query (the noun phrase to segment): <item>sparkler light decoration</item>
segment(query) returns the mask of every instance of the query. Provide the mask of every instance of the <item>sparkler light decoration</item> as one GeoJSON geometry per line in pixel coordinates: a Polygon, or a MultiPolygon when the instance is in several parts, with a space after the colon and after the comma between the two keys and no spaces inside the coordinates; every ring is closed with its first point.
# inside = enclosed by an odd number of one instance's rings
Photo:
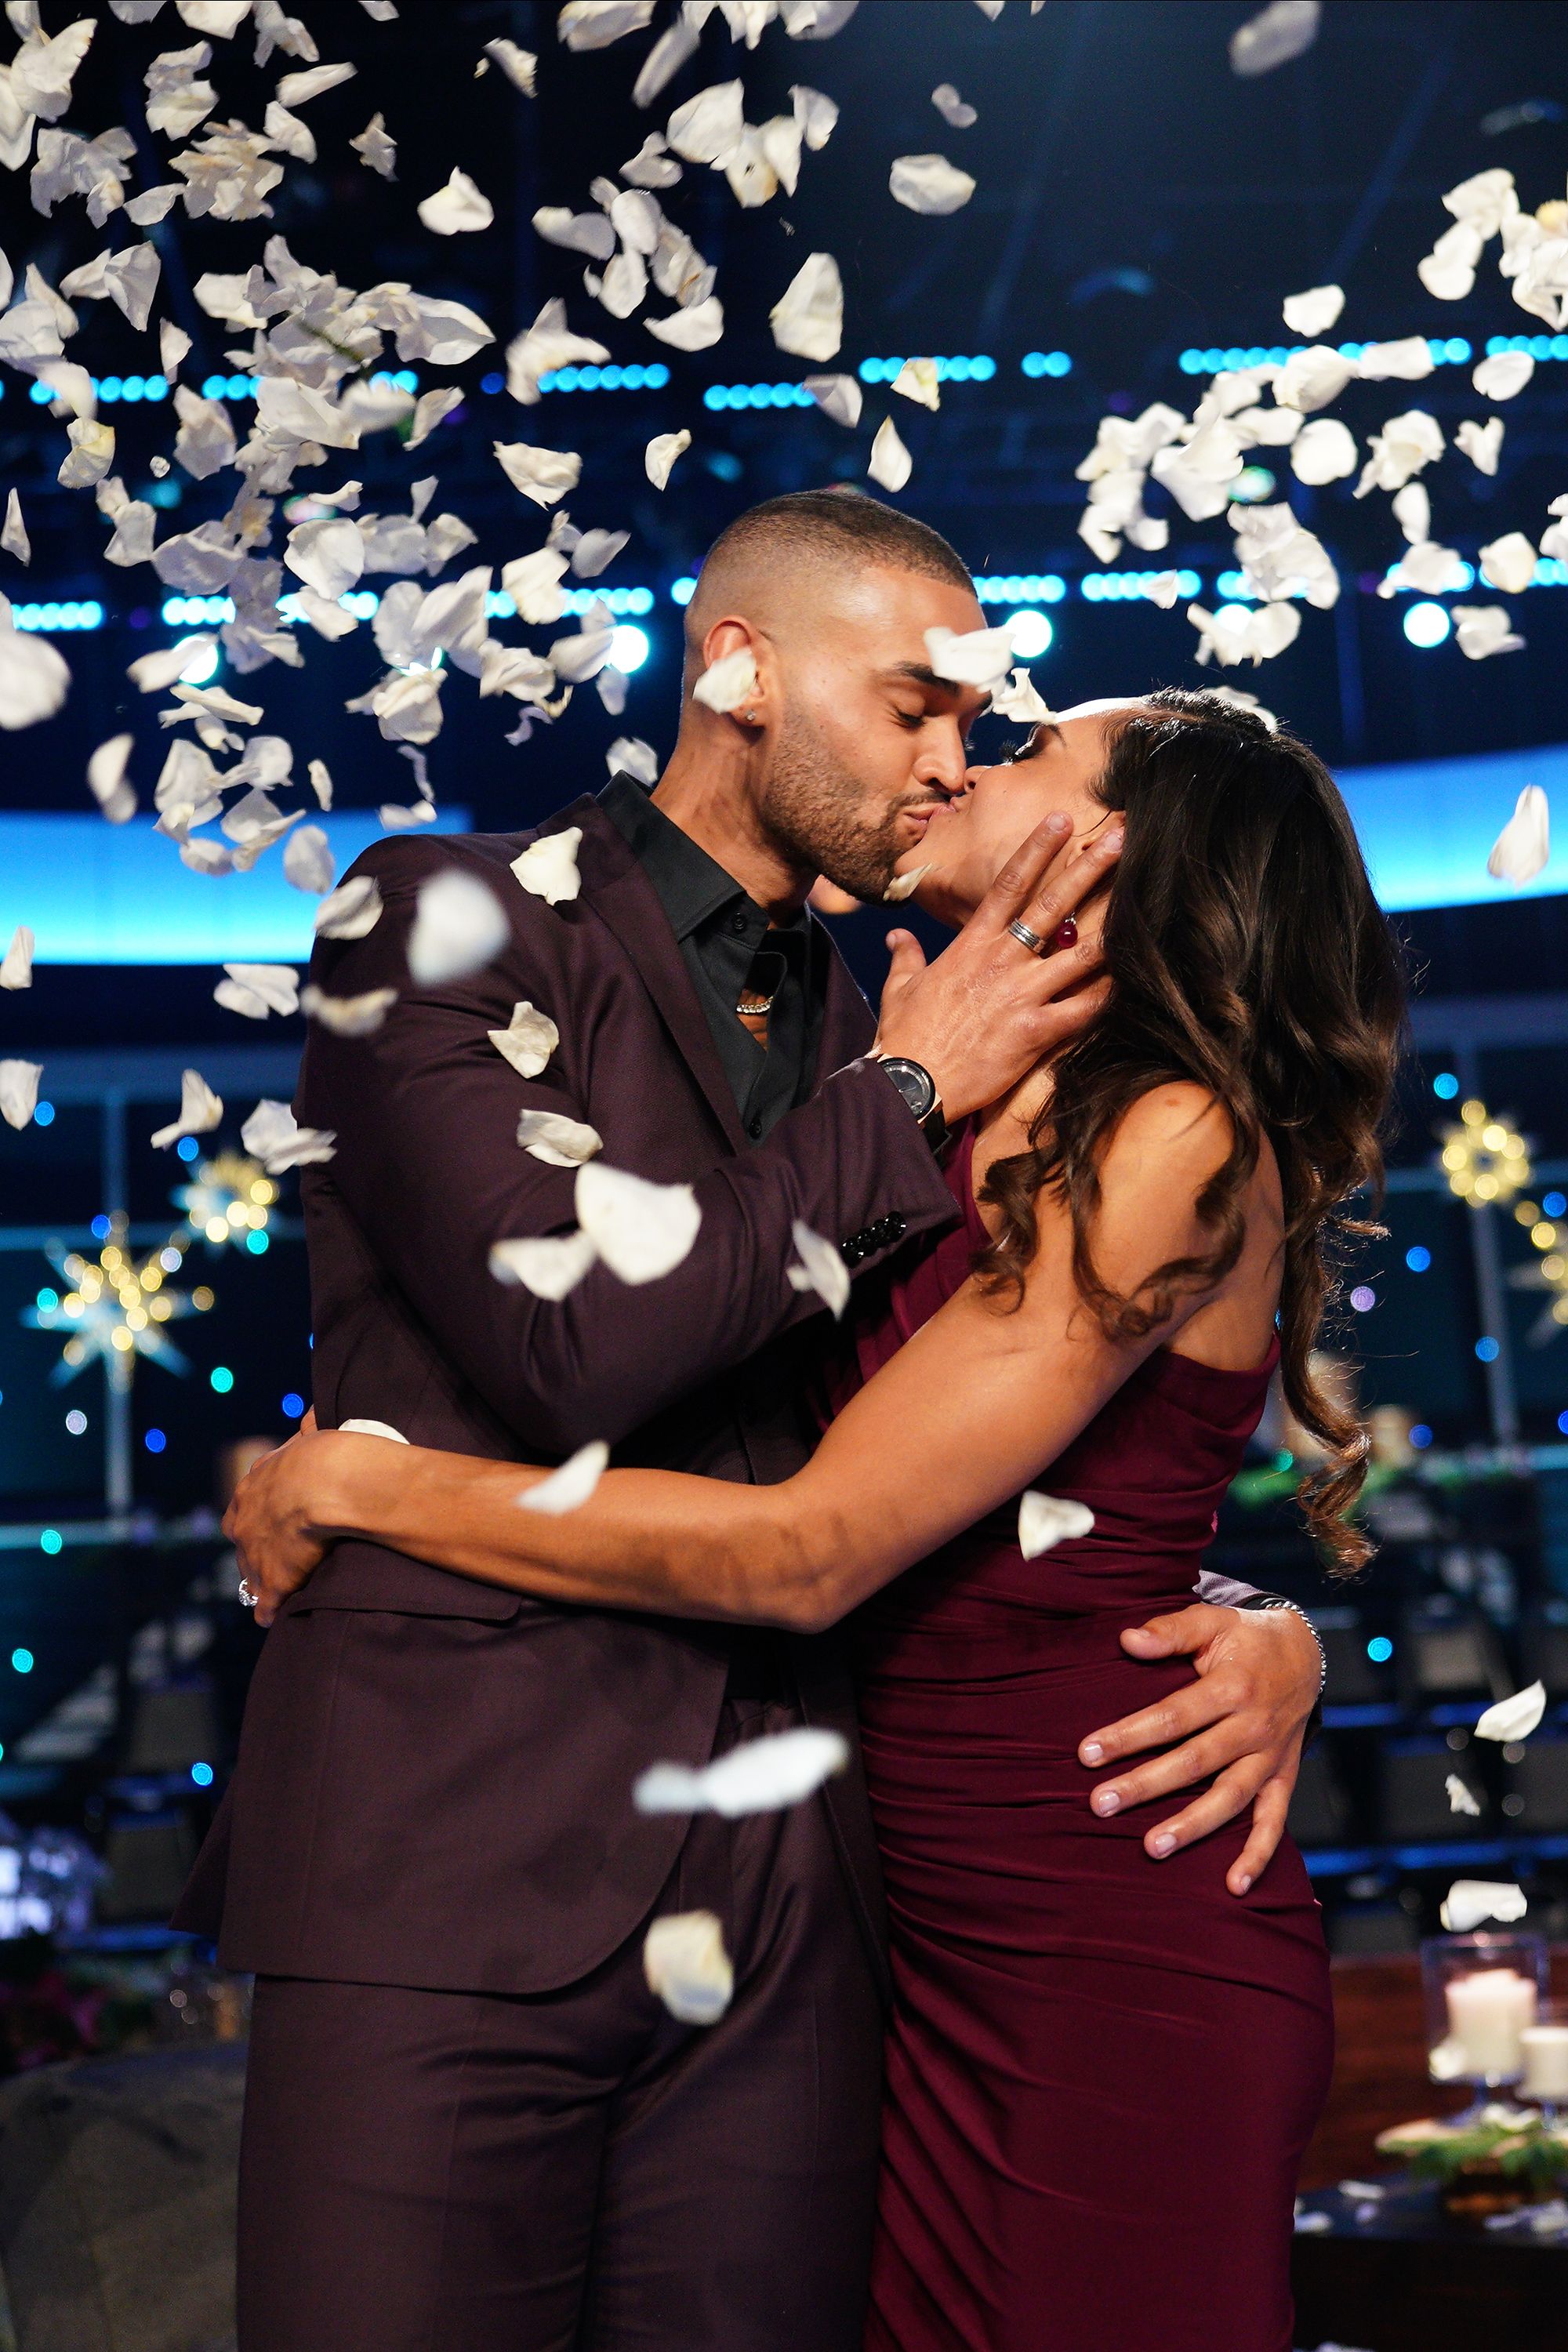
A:
{"type": "Polygon", "coordinates": [[[279,1185],[264,1172],[259,1161],[230,1149],[198,1162],[195,1181],[174,1191],[174,1202],[185,1211],[189,1234],[180,1236],[177,1245],[187,1246],[199,1238],[213,1251],[230,1245],[258,1255],[268,1247],[267,1232],[271,1212],[279,1198],[279,1185]]]}
{"type": "Polygon", "coordinates": [[[1442,1129],[1443,1148],[1439,1159],[1452,1192],[1473,1207],[1509,1204],[1531,1180],[1531,1169],[1525,1139],[1504,1122],[1493,1118],[1482,1102],[1473,1097],[1460,1105],[1460,1123],[1442,1129]]]}
{"type": "Polygon", "coordinates": [[[110,1234],[96,1262],[56,1244],[46,1244],[46,1255],[69,1288],[61,1296],[46,1289],[21,1319],[33,1328],[68,1334],[51,1378],[57,1386],[67,1383],[95,1360],[102,1360],[110,1390],[123,1394],[130,1391],[136,1357],[143,1357],[181,1376],[189,1370],[188,1360],[165,1335],[167,1323],[212,1307],[215,1295],[204,1286],[190,1293],[169,1289],[164,1277],[180,1270],[187,1243],[177,1235],[138,1265],[126,1245],[128,1220],[120,1213],[110,1220],[110,1234]]]}

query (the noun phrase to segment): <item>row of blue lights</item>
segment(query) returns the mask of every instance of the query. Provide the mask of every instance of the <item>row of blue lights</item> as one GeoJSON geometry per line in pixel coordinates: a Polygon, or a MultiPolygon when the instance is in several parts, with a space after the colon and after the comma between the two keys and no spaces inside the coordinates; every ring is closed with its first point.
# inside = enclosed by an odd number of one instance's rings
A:
{"type": "MultiPolygon", "coordinates": [[[[645,585],[610,588],[583,588],[563,592],[564,613],[580,617],[596,602],[603,603],[614,615],[644,615],[654,610],[655,593],[645,585]]],[[[160,616],[165,625],[175,627],[221,626],[236,617],[232,602],[227,596],[179,596],[164,599],[160,616]]],[[[374,591],[358,590],[347,592],[336,601],[358,621],[374,619],[381,600],[374,591]]],[[[514,618],[517,606],[507,592],[491,590],[486,599],[486,618],[514,618]]],[[[279,601],[279,616],[295,625],[304,617],[294,594],[285,593],[279,601]]]]}
{"type": "Polygon", "coordinates": [[[18,631],[49,634],[98,629],[103,625],[106,618],[104,607],[95,600],[17,604],[11,607],[11,621],[18,631]]]}
{"type": "MultiPolygon", "coordinates": [[[[145,376],[134,373],[124,377],[113,375],[92,380],[94,393],[100,404],[161,402],[168,397],[171,388],[168,380],[160,373],[145,376]]],[[[35,404],[47,404],[56,397],[53,388],[44,380],[34,380],[28,396],[35,404]]]]}
{"type": "Polygon", "coordinates": [[[809,409],[817,404],[805,384],[783,382],[708,385],[702,394],[703,406],[711,412],[799,407],[809,409]]]}
{"type": "MultiPolygon", "coordinates": [[[[1079,593],[1089,602],[1133,600],[1150,595],[1156,581],[1166,575],[1152,571],[1089,573],[1083,576],[1079,593]]],[[[1177,594],[1187,597],[1196,596],[1202,586],[1201,576],[1193,570],[1181,570],[1176,574],[1177,594]]],[[[1225,575],[1221,575],[1220,586],[1223,590],[1225,575]]]]}
{"type": "MultiPolygon", "coordinates": [[[[1290,346],[1187,349],[1179,353],[1178,367],[1186,375],[1201,375],[1273,365],[1281,367],[1308,346],[1297,343],[1290,346]]],[[[1427,337],[1427,344],[1435,365],[1466,364],[1475,356],[1470,342],[1462,337],[1427,337]]],[[[1568,356],[1568,337],[1542,338],[1491,339],[1488,351],[1522,348],[1535,351],[1537,345],[1563,343],[1563,352],[1539,350],[1537,357],[1568,356]]],[[[1342,358],[1358,361],[1371,346],[1365,341],[1351,341],[1335,346],[1342,358]]]]}
{"type": "MultiPolygon", "coordinates": [[[[991,355],[934,355],[938,382],[989,382],[996,374],[996,362],[991,355]]],[[[893,383],[907,363],[904,357],[868,357],[859,363],[857,373],[863,383],[893,383]]]]}
{"type": "Polygon", "coordinates": [[[1060,575],[1002,575],[978,574],[974,581],[977,598],[983,604],[1013,604],[1056,603],[1061,601],[1067,593],[1067,583],[1060,575]]]}
{"type": "MultiPolygon", "coordinates": [[[[658,390],[669,384],[670,369],[662,362],[570,365],[558,370],[545,372],[537,379],[541,393],[563,392],[658,390]]],[[[506,377],[499,372],[490,371],[481,378],[480,388],[486,394],[497,395],[506,388],[506,377]]]]}

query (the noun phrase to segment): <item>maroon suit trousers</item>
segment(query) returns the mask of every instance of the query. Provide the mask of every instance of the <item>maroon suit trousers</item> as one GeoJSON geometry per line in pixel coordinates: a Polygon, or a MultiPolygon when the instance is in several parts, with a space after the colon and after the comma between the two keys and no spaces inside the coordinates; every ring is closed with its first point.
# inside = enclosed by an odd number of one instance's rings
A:
{"type": "MultiPolygon", "coordinates": [[[[787,1811],[729,1821],[697,1816],[650,1916],[703,1908],[720,1916],[737,1980],[729,2012],[707,2030],[679,2025],[647,1989],[642,1968],[643,1925],[590,1975],[555,1992],[515,1997],[275,1977],[258,1979],[241,2158],[238,2327],[239,2352],[859,2352],[876,2187],[882,2012],[820,1797],[787,1811]]],[[[729,1700],[716,1748],[798,1723],[790,1705],[729,1700]]]]}

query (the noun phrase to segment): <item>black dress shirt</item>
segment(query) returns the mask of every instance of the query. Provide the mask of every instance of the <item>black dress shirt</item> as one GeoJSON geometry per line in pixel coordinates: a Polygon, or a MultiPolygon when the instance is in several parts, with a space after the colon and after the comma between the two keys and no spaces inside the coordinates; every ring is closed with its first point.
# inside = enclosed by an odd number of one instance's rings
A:
{"type": "Polygon", "coordinates": [[[618,772],[600,795],[601,804],[640,863],[669,920],[708,1022],[746,1133],[754,1141],[764,1138],[785,1111],[808,1098],[814,1086],[826,994],[828,941],[806,910],[775,924],[731,876],[657,807],[635,780],[618,772]],[[765,1048],[746,1028],[736,1013],[737,1000],[746,992],[773,999],[765,1048]]]}

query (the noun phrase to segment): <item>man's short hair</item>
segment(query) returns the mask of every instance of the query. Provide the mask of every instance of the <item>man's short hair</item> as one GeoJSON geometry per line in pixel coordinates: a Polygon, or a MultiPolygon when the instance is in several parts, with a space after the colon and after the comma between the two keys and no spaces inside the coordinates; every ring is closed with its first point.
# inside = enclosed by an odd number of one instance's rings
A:
{"type": "Polygon", "coordinates": [[[972,591],[973,583],[967,567],[949,542],[927,524],[848,487],[792,492],[758,504],[737,517],[717,539],[705,560],[705,567],[731,558],[748,562],[775,547],[780,553],[799,553],[829,563],[847,562],[914,572],[972,591]]]}

